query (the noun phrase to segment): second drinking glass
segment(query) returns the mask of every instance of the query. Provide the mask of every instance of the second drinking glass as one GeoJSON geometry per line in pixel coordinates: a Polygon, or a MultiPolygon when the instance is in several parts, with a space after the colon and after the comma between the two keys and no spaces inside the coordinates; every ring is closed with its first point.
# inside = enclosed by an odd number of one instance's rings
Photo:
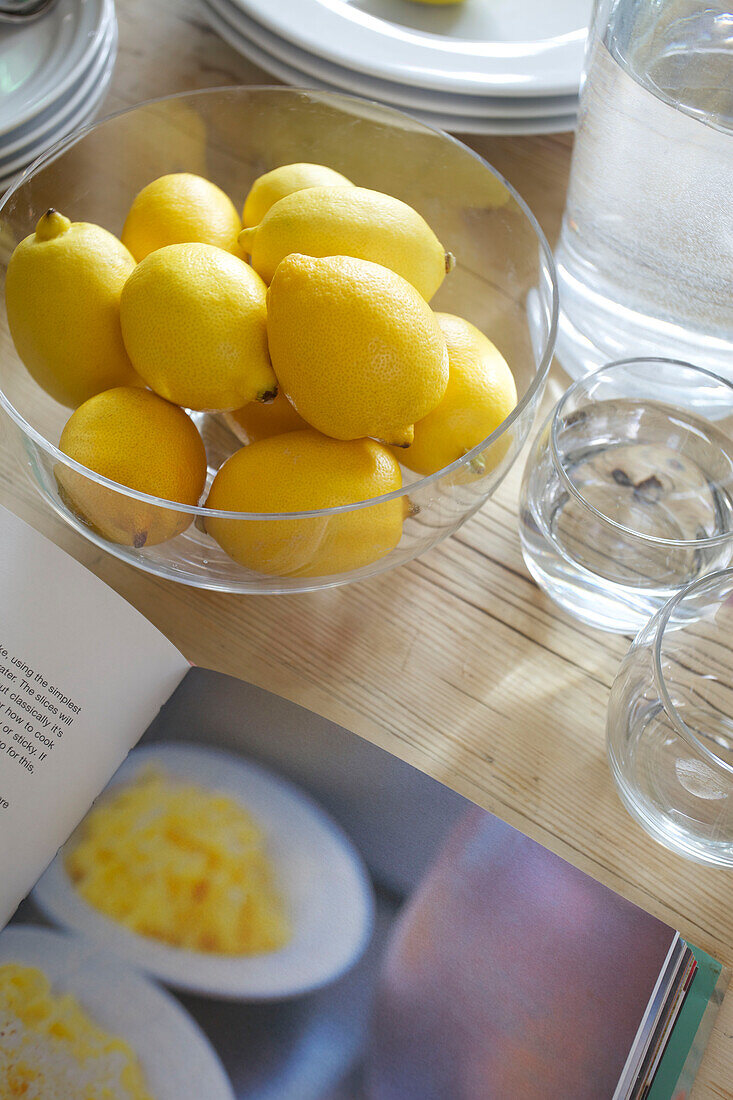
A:
{"type": "Polygon", "coordinates": [[[728,565],[733,558],[733,386],[713,374],[685,363],[663,359],[634,359],[611,364],[573,383],[553,410],[530,451],[521,490],[519,524],[521,544],[527,567],[540,586],[562,607],[577,618],[601,629],[633,634],[680,588],[705,574],[728,565]]]}
{"type": "Polygon", "coordinates": [[[616,676],[609,701],[607,732],[608,753],[613,776],[626,808],[657,841],[688,858],[719,866],[733,867],[733,651],[733,569],[708,575],[679,592],[637,635],[616,676]],[[668,629],[675,618],[689,622],[685,628],[668,629]]]}

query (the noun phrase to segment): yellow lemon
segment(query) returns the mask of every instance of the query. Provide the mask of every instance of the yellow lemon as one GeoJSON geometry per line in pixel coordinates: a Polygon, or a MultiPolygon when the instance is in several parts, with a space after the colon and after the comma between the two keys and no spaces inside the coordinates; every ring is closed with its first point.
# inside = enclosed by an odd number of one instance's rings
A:
{"type": "Polygon", "coordinates": [[[146,383],[161,396],[184,407],[206,411],[236,410],[254,400],[272,400],[278,388],[268,355],[266,328],[266,289],[261,279],[244,261],[216,247],[199,243],[169,245],[151,253],[139,263],[123,288],[120,311],[124,341],[133,364],[146,383]]]}
{"type": "MultiPolygon", "coordinates": [[[[516,405],[517,397],[515,382],[509,367],[500,352],[484,334],[469,322],[457,316],[438,313],[436,317],[447,343],[449,362],[449,380],[443,398],[434,410],[415,424],[413,444],[400,454],[400,460],[409,468],[424,475],[438,471],[453,462],[482,441],[503,422],[516,405]]],[[[497,461],[504,455],[495,455],[497,461]]]]}
{"type": "MultiPolygon", "coordinates": [[[[59,448],[72,459],[111,480],[140,492],[188,505],[196,505],[204,489],[207,469],[204,446],[195,425],[184,411],[147,390],[131,387],[116,387],[90,398],[73,413],[62,432],[59,448]]],[[[61,495],[71,509],[89,525],[110,541],[139,548],[157,544],[174,537],[189,526],[192,515],[134,500],[58,463],[55,472],[61,495]]]]}
{"type": "Polygon", "coordinates": [[[246,227],[257,225],[275,202],[287,195],[314,186],[334,186],[341,187],[352,186],[351,181],[336,171],[323,165],[308,163],[294,163],[281,166],[262,175],[255,180],[246,198],[243,211],[243,222],[246,227]]]}
{"type": "Polygon", "coordinates": [[[34,232],[19,244],[10,259],[6,275],[5,294],[9,328],[19,356],[37,383],[62,405],[74,407],[101,391],[114,386],[140,384],[124,346],[120,325],[120,296],[125,283],[136,262],[118,239],[99,226],[83,222],[75,223],[51,208],[41,218],[34,232]]]}
{"type": "MultiPolygon", "coordinates": [[[[266,438],[239,450],[224,463],[215,478],[205,505],[213,509],[261,513],[315,511],[358,502],[402,488],[400,467],[387,448],[372,440],[335,441],[311,429],[266,438]]],[[[270,575],[287,576],[327,576],[357,569],[386,555],[400,541],[404,511],[403,497],[333,516],[317,516],[288,520],[235,520],[206,517],[205,528],[230,557],[247,568],[270,575]]]]}
{"type": "Polygon", "coordinates": [[[157,178],[142,189],[134,199],[124,224],[121,236],[122,241],[138,262],[155,250],[170,244],[197,242],[216,246],[242,257],[237,238],[242,226],[237,211],[229,197],[217,186],[203,177],[188,173],[174,173],[157,178]]]}
{"type": "Polygon", "coordinates": [[[400,275],[415,287],[427,302],[437,290],[452,265],[452,260],[424,219],[411,207],[397,199],[377,191],[352,186],[348,187],[312,187],[285,196],[272,206],[259,225],[243,230],[239,237],[240,244],[251,257],[252,266],[269,284],[280,261],[292,252],[317,257],[344,255],[378,263],[400,275]]]}
{"type": "Polygon", "coordinates": [[[268,292],[268,336],[272,363],[283,390],[300,415],[315,428],[333,438],[346,440],[370,437],[405,447],[412,440],[412,424],[427,415],[441,400],[448,381],[448,356],[445,340],[431,309],[412,285],[391,270],[369,261],[339,256],[319,259],[295,254],[281,261],[268,292]]]}
{"type": "Polygon", "coordinates": [[[285,395],[281,390],[272,402],[265,404],[261,402],[252,402],[240,409],[222,415],[230,429],[243,443],[247,444],[272,436],[303,429],[309,426],[293,407],[285,395]]]}

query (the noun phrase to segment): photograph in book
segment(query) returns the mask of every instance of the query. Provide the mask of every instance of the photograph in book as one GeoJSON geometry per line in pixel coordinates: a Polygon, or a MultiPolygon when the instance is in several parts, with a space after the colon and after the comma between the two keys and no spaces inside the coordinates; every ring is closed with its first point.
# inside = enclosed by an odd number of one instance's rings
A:
{"type": "MultiPolygon", "coordinates": [[[[56,858],[44,858],[50,841],[26,847],[27,815],[0,813],[0,871],[29,855],[38,860],[25,897],[0,935],[0,1098],[31,1100],[420,1100],[682,1100],[690,1087],[728,977],[719,964],[663,924],[489,813],[397,758],[327,720],[252,685],[206,670],[191,668],[145,620],[74,562],[15,520],[0,525],[7,552],[20,538],[26,553],[51,553],[48,569],[69,568],[65,587],[82,587],[99,637],[80,653],[66,624],[63,594],[50,616],[47,600],[18,597],[4,626],[7,672],[21,676],[38,693],[53,698],[36,677],[63,685],[79,710],[50,769],[22,769],[15,757],[0,756],[0,790],[45,798],[63,773],[64,818],[39,812],[38,824],[56,833],[56,858]],[[149,659],[136,670],[145,704],[123,700],[136,692],[120,650],[116,667],[95,665],[90,683],[73,661],[92,659],[111,627],[122,644],[145,650],[149,659]],[[83,759],[98,752],[107,773],[91,796],[83,759]],[[100,683],[114,679],[112,711],[104,712],[100,683]],[[36,616],[44,606],[43,648],[39,648],[36,616]],[[150,678],[154,660],[162,677],[158,689],[150,678]],[[118,756],[110,770],[109,742],[118,756]]],[[[17,907],[3,892],[23,881],[18,873],[0,877],[0,903],[9,914],[17,907]]],[[[89,773],[99,778],[98,761],[89,758],[89,773]]]]}
{"type": "MultiPolygon", "coordinates": [[[[664,1005],[694,980],[693,963],[677,933],[494,817],[383,751],[302,709],[246,684],[202,670],[191,670],[41,879],[0,940],[0,1005],[17,1023],[24,1018],[18,983],[47,979],[49,999],[70,995],[103,1046],[122,1043],[114,1096],[276,1098],[283,1100],[413,1100],[632,1097],[645,1050],[664,1005]],[[139,984],[134,1011],[120,1015],[115,973],[139,984]],[[177,1075],[171,1076],[169,1060],[181,1042],[177,1075]],[[184,1023],[194,1035],[183,1043],[184,1023]]],[[[63,1053],[34,1033],[34,1045],[51,1066],[63,1053]]],[[[38,1098],[54,1095],[45,1084],[38,1098]]]]}

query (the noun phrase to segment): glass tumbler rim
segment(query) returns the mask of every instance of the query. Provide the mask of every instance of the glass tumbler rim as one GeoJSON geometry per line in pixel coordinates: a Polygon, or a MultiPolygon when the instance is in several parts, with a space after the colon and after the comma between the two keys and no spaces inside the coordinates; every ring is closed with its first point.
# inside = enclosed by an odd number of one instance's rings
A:
{"type": "MultiPolygon", "coordinates": [[[[654,631],[651,647],[654,676],[658,693],[667,716],[681,738],[689,743],[715,767],[733,776],[733,765],[720,758],[686,723],[672,699],[666,682],[662,665],[662,646],[669,620],[682,601],[688,598],[698,590],[707,586],[716,585],[724,578],[729,579],[733,590],[733,566],[723,569],[717,570],[698,578],[675,593],[641,630],[633,644],[633,648],[637,645],[640,637],[651,627],[654,631]]],[[[678,622],[672,629],[677,631],[683,629],[678,622]]]]}
{"type": "Polygon", "coordinates": [[[235,84],[177,92],[150,98],[106,115],[63,137],[38,156],[0,197],[0,213],[18,189],[59,155],[94,131],[121,117],[150,106],[180,99],[189,99],[243,92],[277,94],[283,97],[306,96],[328,103],[351,102],[379,109],[385,115],[408,121],[418,129],[436,134],[446,143],[457,146],[479,163],[506,188],[532,229],[551,283],[549,327],[534,374],[526,390],[511,412],[491,433],[463,455],[439,470],[392,491],[360,501],[321,509],[275,513],[256,513],[206,508],[205,504],[188,505],[142,492],[109,479],[69,457],[29,423],[8,399],[0,386],[0,406],[28,438],[54,460],[91,481],[145,504],[168,508],[197,517],[237,520],[296,520],[338,515],[370,507],[413,494],[467,466],[485,450],[506,433],[542,391],[553,359],[559,316],[559,290],[553,251],[535,215],[516,189],[488,160],[452,135],[432,125],[416,121],[402,111],[363,97],[343,93],[296,87],[261,84],[251,85],[235,84]]]}
{"type": "MultiPolygon", "coordinates": [[[[648,545],[672,548],[704,548],[718,546],[733,538],[732,533],[723,533],[698,539],[671,539],[645,534],[628,527],[609,517],[592,505],[568,475],[559,453],[557,438],[559,417],[569,399],[591,380],[619,368],[639,364],[665,364],[684,368],[706,377],[727,388],[733,397],[733,383],[709,370],[681,360],[658,356],[639,356],[613,361],[574,380],[561,396],[550,415],[549,438],[549,450],[553,464],[563,484],[577,501],[602,523],[629,538],[648,545]]],[[[730,409],[733,413],[733,401],[730,409]]]]}

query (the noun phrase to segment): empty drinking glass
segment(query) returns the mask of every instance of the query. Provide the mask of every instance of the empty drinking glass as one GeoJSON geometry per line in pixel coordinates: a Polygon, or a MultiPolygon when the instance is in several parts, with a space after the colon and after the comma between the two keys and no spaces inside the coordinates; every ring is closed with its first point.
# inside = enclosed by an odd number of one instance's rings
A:
{"type": "Polygon", "coordinates": [[[520,497],[519,532],[526,565],[537,582],[560,606],[582,621],[613,632],[634,633],[681,587],[733,560],[733,385],[707,371],[669,359],[634,359],[611,364],[575,382],[562,397],[538,435],[527,460],[520,497]]]}
{"type": "Polygon", "coordinates": [[[733,590],[733,568],[705,576],[675,595],[638,634],[621,666],[612,689],[608,711],[607,742],[612,772],[622,799],[631,814],[662,844],[691,859],[721,866],[733,866],[733,590]],[[686,623],[670,630],[673,621],[686,623]]]}

